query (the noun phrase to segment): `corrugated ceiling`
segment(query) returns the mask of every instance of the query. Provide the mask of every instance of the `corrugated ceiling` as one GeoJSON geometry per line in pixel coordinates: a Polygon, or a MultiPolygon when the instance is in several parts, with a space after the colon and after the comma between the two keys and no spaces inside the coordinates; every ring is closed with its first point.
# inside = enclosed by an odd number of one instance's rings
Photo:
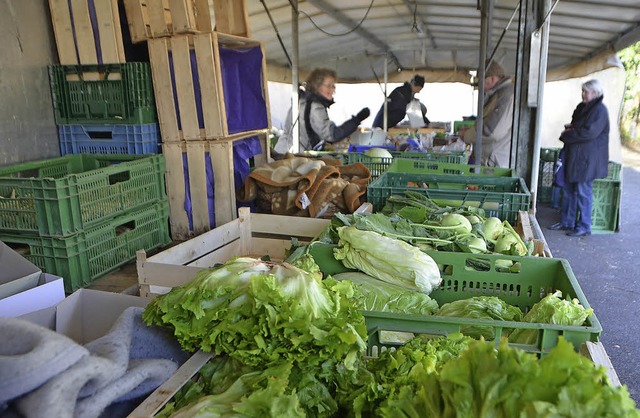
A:
{"type": "MultiPolygon", "coordinates": [[[[447,81],[468,79],[467,71],[476,69],[478,63],[481,20],[476,0],[308,0],[299,2],[299,67],[303,72],[319,66],[327,66],[336,69],[341,80],[368,81],[383,78],[385,54],[388,54],[390,75],[397,74],[398,69],[425,72],[431,80],[447,81]]],[[[619,50],[640,40],[640,0],[584,1],[559,0],[550,17],[548,68],[555,69],[586,61],[607,50],[619,50]]],[[[288,60],[265,10],[266,5],[288,52],[292,57],[292,8],[288,0],[248,0],[247,4],[251,29],[251,37],[264,42],[268,65],[288,67],[288,60]]],[[[494,57],[508,69],[515,68],[519,11],[519,0],[496,0],[493,13],[492,50],[503,33],[504,37],[494,57]],[[504,31],[513,16],[513,21],[506,32],[504,31]]]]}

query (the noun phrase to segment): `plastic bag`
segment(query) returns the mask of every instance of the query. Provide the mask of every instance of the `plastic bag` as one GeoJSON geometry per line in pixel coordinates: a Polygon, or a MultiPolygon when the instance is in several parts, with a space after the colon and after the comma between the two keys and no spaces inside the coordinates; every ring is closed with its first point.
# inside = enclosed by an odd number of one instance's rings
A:
{"type": "Polygon", "coordinates": [[[412,99],[409,103],[406,108],[406,114],[409,120],[410,126],[413,128],[417,128],[424,127],[425,123],[420,102],[419,99],[412,99]]]}
{"type": "Polygon", "coordinates": [[[565,150],[561,149],[559,153],[558,159],[555,164],[554,169],[554,173],[553,184],[554,186],[563,187],[565,182],[565,176],[563,162],[565,154],[565,150]]]}

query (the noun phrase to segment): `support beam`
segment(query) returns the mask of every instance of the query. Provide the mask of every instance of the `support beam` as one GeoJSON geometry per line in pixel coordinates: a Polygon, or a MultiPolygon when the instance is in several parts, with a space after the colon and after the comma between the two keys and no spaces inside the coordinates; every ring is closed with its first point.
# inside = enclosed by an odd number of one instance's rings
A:
{"type": "MultiPolygon", "coordinates": [[[[336,9],[325,0],[307,0],[307,2],[333,18],[349,29],[355,28],[359,23],[354,21],[343,13],[336,9]]],[[[388,44],[369,31],[360,26],[356,28],[354,32],[383,51],[388,53],[389,57],[396,65],[400,70],[404,69],[396,56],[391,51],[391,49],[388,44]]]]}

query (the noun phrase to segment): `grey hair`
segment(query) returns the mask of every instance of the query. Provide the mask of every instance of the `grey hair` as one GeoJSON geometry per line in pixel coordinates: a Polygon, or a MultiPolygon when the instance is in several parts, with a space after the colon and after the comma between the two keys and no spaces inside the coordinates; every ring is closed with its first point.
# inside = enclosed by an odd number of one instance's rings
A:
{"type": "Polygon", "coordinates": [[[582,88],[587,89],[594,93],[598,98],[603,96],[603,91],[602,86],[599,80],[595,79],[592,79],[582,84],[582,88]]]}

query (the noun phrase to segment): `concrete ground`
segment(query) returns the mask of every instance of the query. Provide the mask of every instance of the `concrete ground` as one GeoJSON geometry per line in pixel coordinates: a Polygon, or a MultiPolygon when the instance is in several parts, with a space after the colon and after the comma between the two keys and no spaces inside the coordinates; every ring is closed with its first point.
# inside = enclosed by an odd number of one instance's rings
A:
{"type": "Polygon", "coordinates": [[[536,217],[553,256],[567,259],[586,297],[603,327],[601,340],[622,383],[626,385],[633,399],[640,405],[640,310],[637,305],[640,300],[640,271],[639,267],[640,247],[636,248],[634,239],[640,236],[640,199],[636,193],[640,188],[640,152],[628,149],[623,147],[622,193],[620,231],[612,234],[596,234],[586,237],[575,238],[566,236],[563,231],[551,231],[546,228],[560,220],[559,211],[548,204],[538,204],[536,217]]]}

